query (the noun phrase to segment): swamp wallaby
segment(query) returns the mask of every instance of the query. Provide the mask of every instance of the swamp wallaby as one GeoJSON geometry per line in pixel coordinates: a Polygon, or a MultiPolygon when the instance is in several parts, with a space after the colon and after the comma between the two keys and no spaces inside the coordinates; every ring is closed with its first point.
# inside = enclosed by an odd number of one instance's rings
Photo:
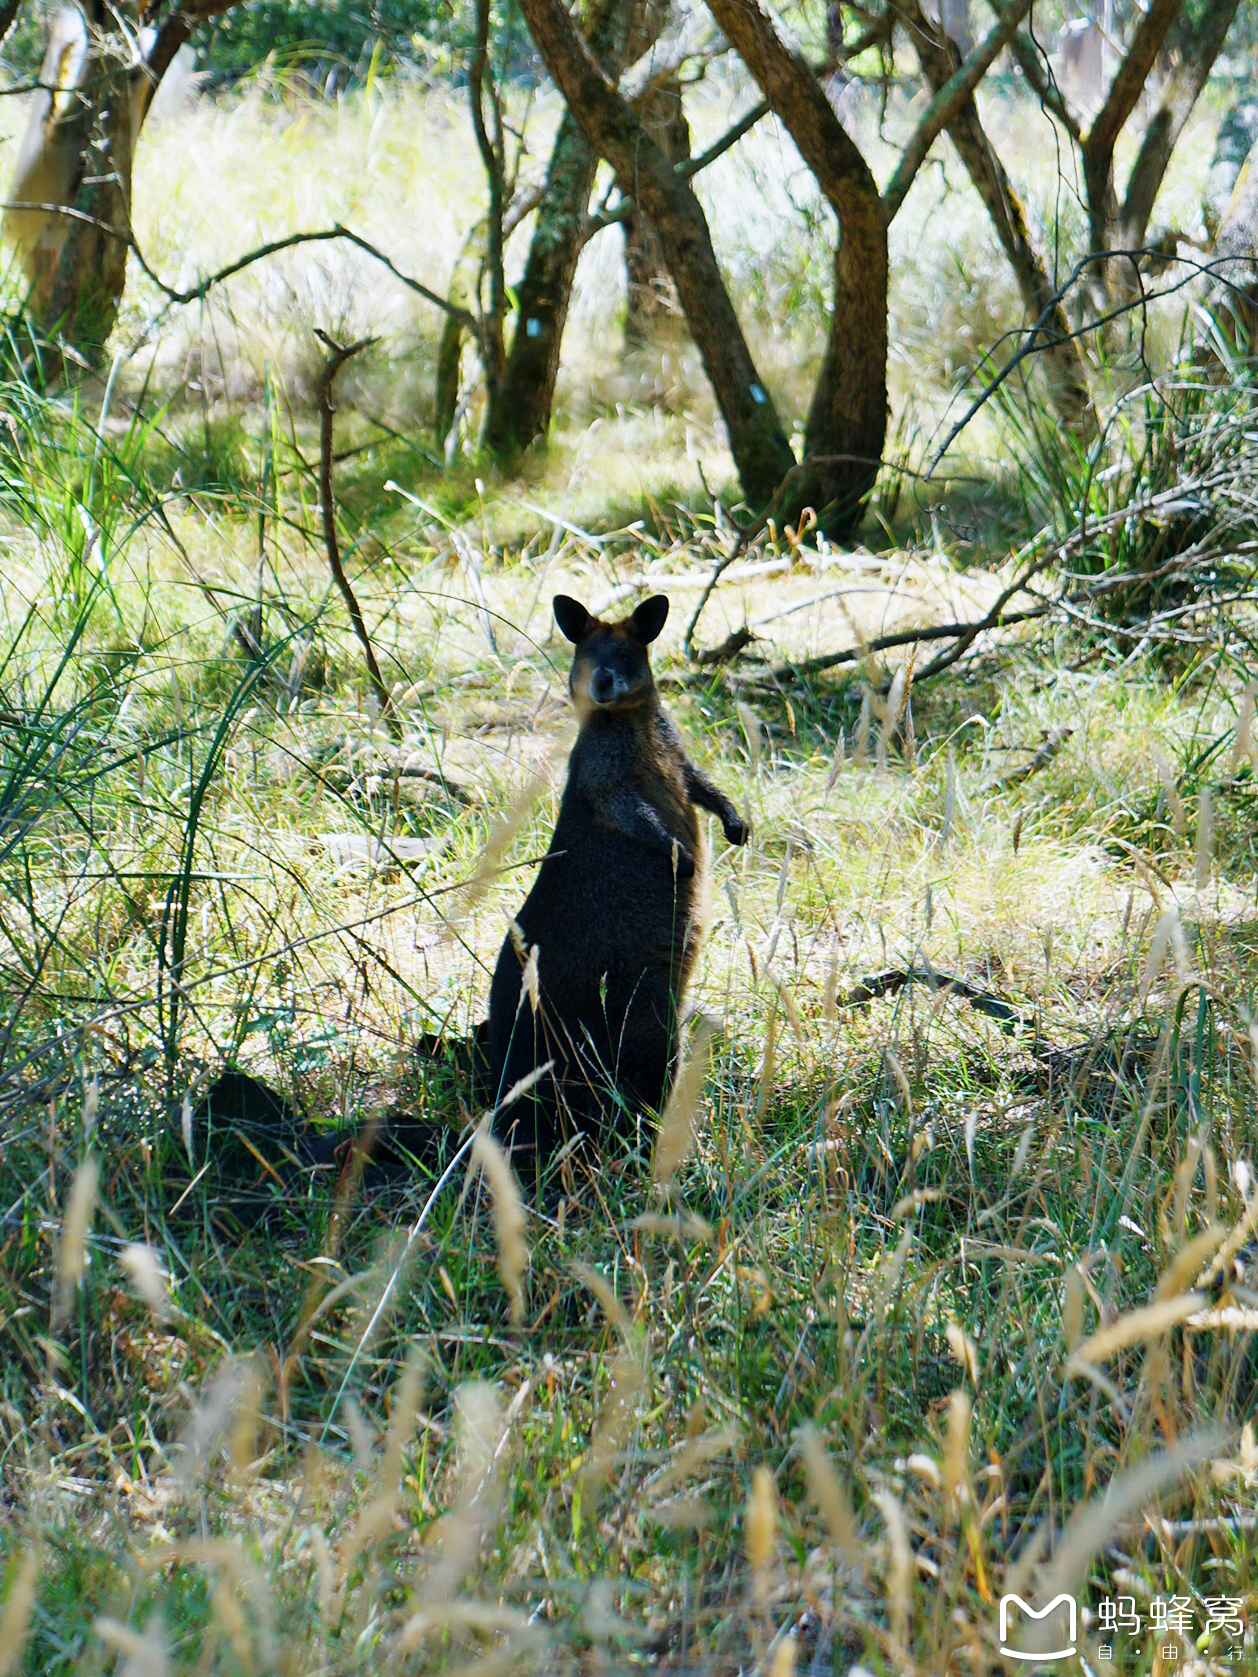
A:
{"type": "Polygon", "coordinates": [[[531,1090],[500,1113],[496,1127],[524,1162],[542,1163],[579,1129],[595,1138],[631,1131],[636,1108],[661,1109],[675,1065],[681,1001],[694,963],[706,910],[704,846],[696,805],[716,814],[730,843],[744,844],[750,831],[731,802],[688,760],[677,727],[660,703],[647,650],[666,622],[670,602],[663,596],[650,597],[622,622],[605,623],[562,594],[554,599],[555,621],[576,648],[569,683],[580,724],[554,834],[537,879],[501,949],[491,988],[487,1049],[492,1102],[549,1060],[553,1067],[531,1090]]]}

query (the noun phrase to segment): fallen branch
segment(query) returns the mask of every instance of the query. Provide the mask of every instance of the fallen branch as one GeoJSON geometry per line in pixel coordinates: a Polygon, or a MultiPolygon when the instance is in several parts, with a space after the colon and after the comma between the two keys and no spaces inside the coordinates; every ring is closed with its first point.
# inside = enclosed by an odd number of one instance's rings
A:
{"type": "Polygon", "coordinates": [[[378,758],[365,765],[356,764],[352,767],[308,762],[304,765],[310,774],[321,783],[342,794],[366,773],[378,776],[382,782],[418,780],[438,788],[452,801],[468,808],[478,807],[480,799],[464,785],[439,771],[410,763],[399,764],[386,758],[378,758]]]}
{"type": "Polygon", "coordinates": [[[978,636],[989,629],[1009,626],[1046,616],[1054,607],[1054,602],[1045,602],[1034,608],[998,616],[990,614],[976,623],[933,625],[889,634],[837,652],[794,663],[786,663],[767,670],[748,672],[745,681],[774,686],[795,681],[847,663],[858,663],[870,655],[902,647],[944,639],[955,639],[959,646],[935,660],[913,678],[914,685],[946,668],[964,653],[978,636]]]}
{"type": "Polygon", "coordinates": [[[716,648],[699,652],[696,656],[696,661],[702,666],[711,666],[723,664],[731,660],[747,647],[755,638],[750,629],[745,625],[730,633],[722,644],[716,648]]]}
{"type": "Polygon", "coordinates": [[[1005,999],[958,976],[940,972],[928,967],[888,969],[863,980],[847,993],[843,1000],[846,1006],[859,1007],[897,993],[908,984],[925,983],[938,995],[948,995],[967,1001],[975,1010],[995,1020],[1006,1033],[1036,1028],[1036,1016],[1025,1014],[1005,999]]]}
{"type": "Polygon", "coordinates": [[[1057,755],[1075,731],[1072,726],[1060,726],[1050,730],[1045,739],[1028,760],[989,779],[982,790],[991,791],[1007,788],[1019,784],[1032,776],[1051,761],[1057,755]]]}
{"type": "MultiPolygon", "coordinates": [[[[807,455],[784,474],[762,512],[739,531],[733,547],[716,562],[683,634],[683,648],[690,659],[699,664],[722,661],[715,656],[700,652],[695,648],[693,637],[698,621],[720,578],[742,553],[753,539],[765,529],[782,504],[788,490],[800,475],[818,465],[846,463],[881,464],[864,456],[844,455],[807,455]]],[[[734,655],[723,648],[717,650],[724,659],[734,655]]],[[[809,514],[807,509],[801,520],[801,531],[809,514]]]]}
{"type": "Polygon", "coordinates": [[[335,409],[332,400],[333,383],[337,373],[346,361],[376,340],[368,337],[347,346],[339,345],[319,328],[315,333],[331,352],[318,380],[317,399],[320,415],[320,456],[319,479],[320,504],[326,552],[331,573],[344,599],[356,634],[363,648],[370,679],[380,704],[382,716],[395,740],[402,740],[403,728],[380,670],[361,608],[342,564],[336,528],[332,481],[333,430],[335,409]]]}

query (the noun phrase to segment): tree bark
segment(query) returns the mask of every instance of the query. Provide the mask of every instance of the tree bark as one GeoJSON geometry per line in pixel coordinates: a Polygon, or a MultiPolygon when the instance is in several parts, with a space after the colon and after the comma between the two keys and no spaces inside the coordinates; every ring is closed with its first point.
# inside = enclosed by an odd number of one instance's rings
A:
{"type": "Polygon", "coordinates": [[[1164,91],[1158,110],[1148,123],[1139,152],[1129,176],[1121,218],[1121,244],[1130,250],[1143,245],[1154,205],[1175,146],[1208,79],[1237,12],[1239,0],[1206,0],[1205,12],[1197,20],[1185,45],[1183,58],[1164,91]]]}
{"type": "Polygon", "coordinates": [[[876,181],[858,147],[842,127],[814,73],[800,54],[789,48],[755,0],[708,0],[711,12],[790,134],[839,221],[829,338],[807,418],[804,461],[791,489],[790,513],[811,505],[825,533],[841,538],[851,531],[881,463],[887,423],[887,234],[876,181]]]}
{"type": "Polygon", "coordinates": [[[746,497],[755,504],[767,501],[795,461],[773,405],[753,361],[723,281],[704,214],[688,182],[677,173],[593,57],[560,0],[521,0],[521,9],[550,74],[589,141],[609,163],[655,225],[684,312],[727,429],[731,449],[746,497]]]}
{"type": "MultiPolygon", "coordinates": [[[[489,402],[481,444],[502,463],[509,462],[549,429],[563,335],[577,263],[586,238],[586,214],[598,164],[598,154],[571,113],[566,108],[556,136],[524,274],[517,289],[516,323],[503,375],[489,402]]],[[[636,0],[603,0],[590,29],[590,50],[609,73],[617,73],[624,59],[636,0]]]]}
{"type": "Polygon", "coordinates": [[[95,5],[88,17],[87,55],[72,130],[80,152],[65,201],[74,214],[54,218],[64,224],[54,260],[43,264],[26,304],[38,328],[48,337],[60,340],[71,356],[91,365],[98,364],[117,316],[124,287],[130,239],[131,172],[133,137],[130,106],[130,66],[122,55],[123,42],[119,34],[106,35],[107,20],[104,5],[95,5]]]}
{"type": "MultiPolygon", "coordinates": [[[[1073,430],[1087,429],[1090,393],[1082,355],[1043,259],[1032,242],[1024,208],[982,125],[974,98],[970,94],[948,122],[946,130],[986,208],[1012,269],[1030,321],[1040,323],[1045,347],[1040,355],[1047,372],[1050,397],[1057,414],[1073,430]]],[[[905,13],[924,76],[937,93],[957,69],[955,49],[936,35],[915,0],[905,13]]]]}
{"type": "MultiPolygon", "coordinates": [[[[1240,171],[1228,211],[1218,231],[1210,260],[1214,276],[1205,306],[1219,333],[1236,353],[1252,356],[1258,332],[1258,141],[1254,142],[1240,171]]],[[[1204,361],[1216,359],[1218,346],[1206,345],[1197,357],[1204,361]]]]}
{"type": "MultiPolygon", "coordinates": [[[[652,326],[664,316],[678,312],[658,234],[650,221],[636,206],[623,223],[627,288],[626,339],[632,343],[644,343],[652,326]]],[[[675,78],[662,85],[649,87],[639,106],[639,115],[648,133],[674,167],[690,159],[690,132],[683,108],[681,82],[675,78]]]]}
{"type": "Polygon", "coordinates": [[[1182,9],[1183,0],[1150,0],[1100,109],[1081,145],[1092,252],[1100,253],[1110,249],[1110,231],[1118,215],[1113,180],[1113,156],[1119,134],[1135,108],[1170,29],[1182,9]]]}
{"type": "Polygon", "coordinates": [[[504,328],[506,305],[503,227],[505,184],[505,160],[501,102],[489,63],[490,0],[476,0],[476,32],[468,70],[468,87],[473,127],[486,175],[488,189],[486,255],[489,285],[489,309],[481,324],[481,344],[486,386],[491,395],[500,385],[505,365],[504,328]],[[486,79],[489,83],[490,103],[494,119],[492,135],[485,122],[484,100],[486,79]]]}

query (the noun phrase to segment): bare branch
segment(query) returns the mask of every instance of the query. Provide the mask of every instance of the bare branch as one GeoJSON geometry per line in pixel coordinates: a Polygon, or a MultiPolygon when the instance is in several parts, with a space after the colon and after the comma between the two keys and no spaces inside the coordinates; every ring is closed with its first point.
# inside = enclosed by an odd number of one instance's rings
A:
{"type": "Polygon", "coordinates": [[[0,44],[7,40],[17,23],[22,6],[24,0],[4,0],[4,4],[0,8],[0,44]]]}
{"type": "Polygon", "coordinates": [[[474,132],[488,184],[486,267],[489,275],[489,315],[480,336],[485,362],[486,383],[492,393],[501,379],[505,356],[503,336],[506,303],[503,224],[505,177],[501,102],[489,65],[490,0],[476,0],[476,35],[468,70],[468,86],[474,132]],[[491,138],[486,126],[484,112],[484,83],[489,76],[489,95],[494,114],[494,132],[491,138]]]}
{"type": "Polygon", "coordinates": [[[728,151],[769,113],[770,106],[767,100],[763,100],[754,106],[718,140],[705,151],[676,165],[676,172],[684,178],[691,179],[728,151]]]}
{"type": "Polygon", "coordinates": [[[377,340],[367,337],[347,346],[339,345],[321,330],[316,328],[317,335],[331,353],[321,373],[317,389],[317,399],[320,415],[320,447],[319,492],[326,554],[332,575],[345,601],[354,630],[362,646],[371,682],[380,704],[382,716],[395,740],[403,738],[402,724],[380,670],[361,608],[342,564],[337,536],[332,481],[333,431],[335,410],[332,399],[333,382],[343,363],[377,340]]]}
{"type": "MultiPolygon", "coordinates": [[[[1077,115],[1070,109],[1063,91],[1057,82],[1043,47],[1029,33],[1019,32],[1013,38],[1010,48],[1029,84],[1046,110],[1060,121],[1074,141],[1081,146],[1083,137],[1082,124],[1077,115]]],[[[998,14],[1003,10],[1000,0],[989,0],[998,14]]]]}
{"type": "MultiPolygon", "coordinates": [[[[972,91],[948,119],[948,134],[986,208],[1015,275],[1028,317],[1038,318],[1049,369],[1049,390],[1059,415],[1073,430],[1086,431],[1089,422],[1089,392],[1086,371],[1077,343],[1071,341],[1068,321],[1059,300],[1053,300],[1053,284],[1044,259],[1034,244],[1023,205],[983,127],[972,91]]],[[[915,49],[928,84],[940,91],[952,77],[956,53],[950,44],[936,35],[925,18],[919,0],[897,0],[910,27],[915,49]]]]}
{"type": "MultiPolygon", "coordinates": [[[[930,478],[952,443],[1021,363],[1034,354],[1052,351],[1064,340],[1049,328],[1054,314],[1088,267],[1113,259],[1127,259],[1138,274],[1137,261],[1151,252],[1138,249],[1119,249],[1108,252],[1091,253],[1082,258],[1048,300],[1039,318],[1025,330],[1023,343],[980,392],[960,420],[954,423],[932,457],[924,475],[930,478]]],[[[1102,328],[1135,309],[1145,309],[1149,303],[1175,294],[1202,275],[1214,277],[1224,290],[1244,300],[1244,286],[1227,277],[1227,270],[1242,258],[1218,255],[1209,263],[1199,263],[1181,255],[1177,261],[1191,270],[1188,276],[1158,290],[1144,291],[1065,334],[1074,341],[1102,328]]]]}
{"type": "Polygon", "coordinates": [[[39,210],[64,216],[99,228],[122,240],[129,246],[143,272],[165,295],[170,305],[184,305],[203,300],[210,290],[260,260],[302,244],[324,242],[342,239],[362,250],[384,266],[404,285],[444,312],[457,319],[480,339],[480,325],[474,314],[453,304],[399,269],[390,258],[369,241],[339,224],[329,229],[292,234],[257,247],[187,290],[180,291],[168,285],[148,262],[133,234],[66,205],[49,202],[21,202],[0,204],[0,209],[39,210]]]}
{"type": "Polygon", "coordinates": [[[995,26],[936,93],[913,134],[904,148],[891,180],[882,195],[883,220],[888,226],[902,205],[912,183],[934,141],[966,102],[1003,48],[1009,43],[1031,6],[1031,0],[1010,0],[995,26]]]}

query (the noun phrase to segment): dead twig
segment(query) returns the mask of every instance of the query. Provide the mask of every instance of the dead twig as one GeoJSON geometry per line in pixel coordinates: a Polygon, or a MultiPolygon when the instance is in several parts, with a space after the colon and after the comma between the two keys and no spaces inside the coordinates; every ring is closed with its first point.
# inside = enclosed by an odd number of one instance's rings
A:
{"type": "Polygon", "coordinates": [[[704,666],[720,665],[731,660],[752,643],[755,638],[750,629],[745,625],[730,633],[722,644],[716,648],[699,652],[695,656],[697,663],[704,666]]]}
{"type": "Polygon", "coordinates": [[[921,627],[889,634],[843,650],[799,662],[749,672],[743,678],[747,683],[771,686],[794,682],[847,663],[858,663],[870,655],[902,647],[944,639],[955,640],[955,646],[914,675],[914,685],[956,662],[980,634],[990,629],[1006,627],[1045,616],[1054,608],[1054,602],[1046,602],[1034,608],[1005,614],[994,612],[978,622],[966,624],[954,623],[921,627]]]}
{"type": "Polygon", "coordinates": [[[333,384],[337,373],[347,360],[377,340],[367,337],[347,346],[339,345],[326,333],[316,327],[316,334],[331,353],[322,370],[317,387],[317,399],[320,415],[320,446],[319,489],[325,548],[331,573],[344,599],[356,634],[363,648],[369,675],[381,707],[381,715],[395,740],[400,741],[403,736],[402,724],[380,670],[361,608],[342,564],[336,528],[332,481],[333,432],[335,410],[332,399],[333,384]]]}

